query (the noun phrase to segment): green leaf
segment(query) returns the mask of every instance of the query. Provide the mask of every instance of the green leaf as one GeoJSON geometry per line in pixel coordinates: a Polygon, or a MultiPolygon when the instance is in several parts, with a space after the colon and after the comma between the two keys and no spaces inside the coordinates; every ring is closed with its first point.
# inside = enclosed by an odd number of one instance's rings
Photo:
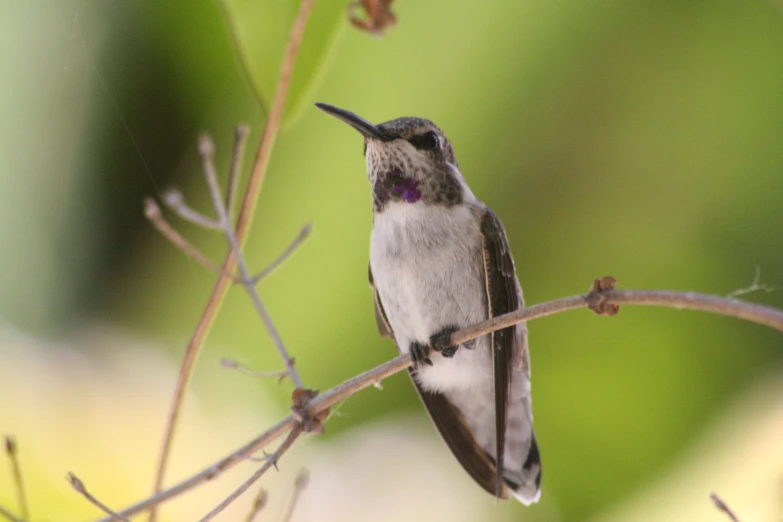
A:
{"type": "MultiPolygon", "coordinates": [[[[302,0],[218,0],[223,8],[239,62],[262,110],[267,113],[273,100],[288,40],[302,0]]],[[[296,61],[285,109],[283,124],[288,127],[295,120],[319,83],[331,50],[345,26],[346,0],[315,0],[296,61]]]]}

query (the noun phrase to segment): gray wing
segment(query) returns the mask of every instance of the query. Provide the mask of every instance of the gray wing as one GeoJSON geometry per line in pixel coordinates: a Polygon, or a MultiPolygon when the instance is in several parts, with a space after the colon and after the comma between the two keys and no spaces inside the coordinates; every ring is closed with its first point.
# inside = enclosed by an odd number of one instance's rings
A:
{"type": "Polygon", "coordinates": [[[393,338],[393,334],[387,319],[376,288],[375,287],[371,267],[368,266],[369,283],[373,291],[375,317],[377,326],[381,337],[388,338],[393,338]]]}
{"type": "MultiPolygon", "coordinates": [[[[510,498],[502,480],[498,483],[499,474],[494,461],[478,443],[456,407],[452,405],[444,395],[433,393],[423,389],[413,376],[413,369],[409,368],[409,375],[430,417],[446,443],[459,462],[466,471],[485,491],[504,499],[510,498]]],[[[389,337],[394,338],[378,292],[375,287],[371,269],[369,269],[369,281],[373,291],[376,321],[382,337],[389,337]]]]}
{"type": "MultiPolygon", "coordinates": [[[[488,317],[493,317],[517,310],[520,306],[521,301],[517,286],[513,260],[502,223],[492,211],[486,208],[481,220],[481,229],[483,236],[483,252],[488,309],[488,317]]],[[[496,432],[496,496],[500,497],[503,487],[505,440],[508,411],[508,404],[511,387],[514,351],[517,340],[515,326],[490,333],[494,373],[496,432]]]]}

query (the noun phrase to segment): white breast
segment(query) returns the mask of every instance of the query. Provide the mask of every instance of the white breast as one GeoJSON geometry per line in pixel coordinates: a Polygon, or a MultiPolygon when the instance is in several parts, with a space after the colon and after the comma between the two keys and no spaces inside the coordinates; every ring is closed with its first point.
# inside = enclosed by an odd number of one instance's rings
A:
{"type": "MultiPolygon", "coordinates": [[[[376,286],[401,353],[408,353],[411,341],[428,345],[430,336],[448,326],[465,327],[486,319],[487,312],[482,253],[482,237],[476,217],[467,206],[446,207],[416,203],[393,202],[388,204],[382,213],[376,214],[371,241],[370,262],[376,286]]],[[[460,348],[452,360],[437,356],[433,358],[434,365],[421,367],[416,377],[424,387],[433,391],[464,390],[486,385],[491,378],[491,366],[487,338],[477,339],[474,349],[460,348]]]]}

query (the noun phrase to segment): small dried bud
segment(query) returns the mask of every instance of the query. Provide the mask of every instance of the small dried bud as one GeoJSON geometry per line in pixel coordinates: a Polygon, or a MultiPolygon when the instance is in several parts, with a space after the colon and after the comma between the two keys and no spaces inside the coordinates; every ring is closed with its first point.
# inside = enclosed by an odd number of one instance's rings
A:
{"type": "Polygon", "coordinates": [[[619,305],[615,304],[609,303],[603,293],[614,290],[616,286],[616,279],[610,275],[599,279],[595,279],[587,296],[588,307],[598,315],[616,316],[619,312],[619,305]]]}
{"type": "Polygon", "coordinates": [[[349,19],[352,25],[360,30],[367,32],[375,36],[381,36],[385,31],[397,24],[396,16],[391,12],[390,7],[394,0],[359,0],[350,4],[348,9],[349,15],[349,19]],[[364,10],[366,17],[360,18],[354,15],[355,10],[360,7],[364,10]]]}
{"type": "Polygon", "coordinates": [[[314,415],[309,415],[305,413],[305,409],[311,400],[318,395],[318,390],[302,389],[297,388],[292,393],[292,403],[291,412],[304,431],[312,433],[323,433],[325,430],[323,423],[328,417],[330,409],[328,408],[314,415]]]}

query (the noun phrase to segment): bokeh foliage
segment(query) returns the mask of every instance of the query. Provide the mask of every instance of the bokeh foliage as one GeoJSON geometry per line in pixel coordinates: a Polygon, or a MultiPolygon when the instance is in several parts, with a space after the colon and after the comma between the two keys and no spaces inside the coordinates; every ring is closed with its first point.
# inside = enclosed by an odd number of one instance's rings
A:
{"type": "MultiPolygon", "coordinates": [[[[783,12],[774,2],[736,0],[659,2],[584,1],[395,2],[400,25],[380,40],[346,27],[341,1],[318,0],[288,103],[287,126],[275,150],[246,255],[259,269],[285,247],[305,222],[314,222],[314,237],[282,268],[260,286],[261,293],[307,384],[322,390],[393,355],[393,346],[376,335],[366,278],[371,209],[358,135],[311,108],[316,99],[346,107],[376,122],[415,114],[435,120],[453,140],[462,170],[475,193],[503,218],[529,304],[586,290],[594,277],[613,274],[623,287],[688,289],[724,295],[751,282],[756,265],[769,285],[783,286],[783,12]]],[[[5,121],[4,174],[13,196],[3,206],[1,246],[14,274],[4,273],[2,311],[8,321],[34,331],[59,332],[75,328],[91,317],[108,320],[140,335],[164,339],[177,359],[215,279],[159,238],[141,217],[139,199],[173,184],[182,187],[194,205],[207,204],[192,143],[200,130],[212,132],[226,165],[234,123],[249,122],[258,137],[297,2],[233,0],[218,3],[144,0],[125,3],[61,2],[53,13],[15,5],[18,24],[2,34],[35,34],[34,45],[5,49],[20,71],[34,71],[0,89],[0,103],[30,108],[30,115],[5,121]],[[36,156],[28,143],[53,147],[68,137],[68,155],[36,156]],[[42,91],[23,91],[28,80],[42,91]]],[[[584,520],[658,478],[731,398],[771,369],[780,371],[780,336],[756,326],[695,313],[625,307],[614,320],[576,311],[530,324],[536,423],[545,465],[544,502],[555,502],[564,520],[584,520]]],[[[244,295],[238,290],[228,297],[194,381],[196,392],[218,397],[225,374],[214,370],[216,359],[229,355],[266,370],[278,367],[277,355],[244,295]]],[[[349,400],[331,422],[326,438],[401,409],[424,416],[405,376],[387,382],[383,394],[368,391],[349,400]]],[[[222,239],[184,225],[181,229],[217,259],[224,254],[222,239]]],[[[285,403],[287,391],[265,381],[247,386],[285,403]]],[[[780,291],[748,298],[783,307],[780,291]]]]}

